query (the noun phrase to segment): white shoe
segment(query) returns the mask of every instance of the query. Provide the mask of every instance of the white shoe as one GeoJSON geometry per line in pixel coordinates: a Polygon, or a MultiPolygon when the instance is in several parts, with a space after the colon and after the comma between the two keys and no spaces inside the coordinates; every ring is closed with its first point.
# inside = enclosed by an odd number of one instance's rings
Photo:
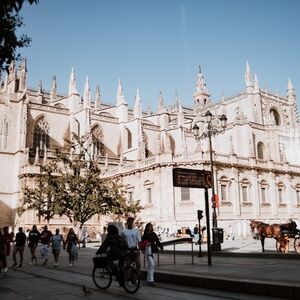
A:
{"type": "Polygon", "coordinates": [[[69,267],[72,267],[74,265],[71,263],[70,262],[69,267]]]}
{"type": "Polygon", "coordinates": [[[8,271],[8,267],[5,267],[3,270],[3,272],[7,272],[8,271]]]}

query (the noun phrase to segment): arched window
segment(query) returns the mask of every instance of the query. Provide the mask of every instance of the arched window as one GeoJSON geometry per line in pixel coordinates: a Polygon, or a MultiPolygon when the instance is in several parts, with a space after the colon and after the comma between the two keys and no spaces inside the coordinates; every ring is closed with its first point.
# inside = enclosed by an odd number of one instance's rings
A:
{"type": "Polygon", "coordinates": [[[270,111],[270,116],[271,124],[279,126],[277,125],[280,125],[280,116],[277,110],[273,108],[270,111]]]}
{"type": "Polygon", "coordinates": [[[80,134],[80,124],[78,120],[76,119],[74,119],[74,129],[73,131],[79,138],[80,134]]]}
{"type": "Polygon", "coordinates": [[[46,146],[47,150],[49,147],[49,139],[50,141],[49,134],[49,127],[47,122],[44,117],[42,117],[36,122],[34,130],[33,147],[35,150],[38,146],[38,148],[43,150],[46,146]]]}
{"type": "Polygon", "coordinates": [[[104,155],[104,143],[102,142],[103,138],[103,134],[101,129],[99,126],[95,126],[92,130],[92,141],[93,147],[92,152],[93,150],[93,155],[97,156],[104,155]]]}
{"type": "Polygon", "coordinates": [[[258,159],[259,159],[263,160],[264,158],[264,144],[261,142],[259,142],[257,146],[257,155],[258,159]]]}
{"type": "Polygon", "coordinates": [[[132,147],[132,135],[131,131],[127,128],[126,127],[127,139],[127,149],[133,148],[132,147]]]}

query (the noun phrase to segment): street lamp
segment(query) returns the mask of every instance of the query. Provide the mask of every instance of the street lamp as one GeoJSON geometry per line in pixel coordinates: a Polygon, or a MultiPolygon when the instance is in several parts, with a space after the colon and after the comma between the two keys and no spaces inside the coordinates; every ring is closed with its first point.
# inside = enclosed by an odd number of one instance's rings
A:
{"type": "Polygon", "coordinates": [[[216,201],[215,196],[215,186],[214,182],[213,163],[212,137],[218,134],[224,133],[226,126],[227,122],[227,118],[224,114],[217,118],[221,121],[221,129],[212,126],[212,120],[215,118],[210,111],[207,111],[205,115],[204,114],[205,120],[200,122],[207,122],[207,130],[201,134],[200,133],[199,127],[196,123],[193,127],[194,136],[197,141],[203,139],[208,138],[209,140],[210,161],[211,169],[211,174],[212,196],[212,206],[213,210],[212,215],[212,226],[213,242],[211,246],[211,251],[221,251],[221,246],[219,236],[219,231],[217,225],[216,201]]]}

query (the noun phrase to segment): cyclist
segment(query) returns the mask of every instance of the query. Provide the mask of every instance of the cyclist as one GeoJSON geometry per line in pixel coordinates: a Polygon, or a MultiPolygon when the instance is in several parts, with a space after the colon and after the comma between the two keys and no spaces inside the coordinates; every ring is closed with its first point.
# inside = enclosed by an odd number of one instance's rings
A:
{"type": "Polygon", "coordinates": [[[96,252],[97,255],[107,253],[108,265],[111,269],[113,273],[117,278],[121,286],[124,284],[124,276],[123,272],[118,273],[118,267],[114,263],[117,259],[119,262],[119,270],[123,270],[124,266],[125,258],[127,254],[128,248],[126,241],[119,235],[118,228],[114,225],[109,225],[107,229],[107,237],[96,252]]]}
{"type": "Polygon", "coordinates": [[[135,228],[134,227],[133,222],[134,224],[134,218],[130,216],[127,220],[127,228],[125,229],[121,232],[121,236],[125,239],[129,248],[129,254],[126,258],[126,264],[129,265],[133,262],[135,262],[138,275],[140,275],[141,260],[140,255],[140,251],[138,247],[138,246],[141,241],[141,236],[139,231],[135,228]]]}

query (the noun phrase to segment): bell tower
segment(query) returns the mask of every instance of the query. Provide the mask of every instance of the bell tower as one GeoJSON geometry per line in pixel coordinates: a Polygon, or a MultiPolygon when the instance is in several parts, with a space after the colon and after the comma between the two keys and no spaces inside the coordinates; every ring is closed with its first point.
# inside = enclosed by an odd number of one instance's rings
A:
{"type": "Polygon", "coordinates": [[[204,80],[204,77],[201,70],[201,68],[199,65],[199,71],[197,77],[196,88],[195,92],[193,96],[194,102],[194,113],[197,113],[207,106],[211,104],[210,95],[207,88],[206,84],[204,80]]]}

